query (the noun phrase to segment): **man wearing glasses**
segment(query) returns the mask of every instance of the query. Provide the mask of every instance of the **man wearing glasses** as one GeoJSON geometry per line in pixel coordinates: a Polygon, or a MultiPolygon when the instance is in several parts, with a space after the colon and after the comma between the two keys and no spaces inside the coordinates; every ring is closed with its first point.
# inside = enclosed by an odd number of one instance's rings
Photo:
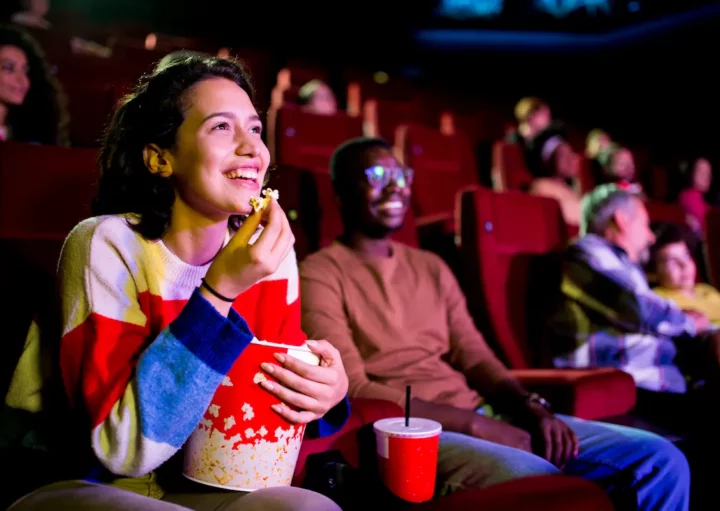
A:
{"type": "Polygon", "coordinates": [[[552,414],[545,399],[522,388],[488,347],[467,311],[465,299],[450,269],[437,255],[391,241],[391,233],[401,228],[410,203],[413,172],[397,162],[388,143],[380,138],[361,138],[348,141],[335,150],[331,162],[331,175],[344,226],[344,234],[332,245],[307,258],[300,267],[302,326],[310,338],[329,340],[340,351],[350,381],[350,397],[384,399],[404,406],[405,385],[413,386],[412,415],[438,420],[443,426],[438,463],[438,489],[440,493],[487,486],[525,476],[564,472],[594,480],[606,487],[620,509],[687,510],[690,473],[684,456],[668,441],[650,433],[552,414]]]}

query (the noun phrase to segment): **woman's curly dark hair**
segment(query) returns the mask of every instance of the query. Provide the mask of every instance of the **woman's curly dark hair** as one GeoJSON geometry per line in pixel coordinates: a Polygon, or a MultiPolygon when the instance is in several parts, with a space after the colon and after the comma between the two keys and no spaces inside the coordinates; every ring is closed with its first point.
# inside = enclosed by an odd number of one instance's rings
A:
{"type": "MultiPolygon", "coordinates": [[[[143,148],[152,142],[163,148],[172,148],[176,141],[177,132],[184,119],[186,94],[195,84],[210,78],[225,78],[238,84],[254,102],[254,92],[249,76],[240,63],[233,59],[213,57],[190,56],[177,60],[166,66],[158,66],[151,74],[143,76],[134,90],[120,101],[105,133],[99,157],[100,178],[98,194],[93,205],[93,215],[134,213],[138,216],[138,221],[133,223],[133,228],[147,239],[159,239],[165,234],[169,226],[173,204],[175,200],[175,186],[170,178],[151,173],[144,163],[143,148]]],[[[239,217],[231,217],[230,226],[236,228],[239,224],[239,217]]]]}
{"type": "Polygon", "coordinates": [[[39,45],[27,32],[9,25],[0,25],[0,46],[15,46],[23,51],[28,61],[30,88],[22,104],[10,107],[7,122],[11,130],[11,138],[18,141],[57,145],[69,145],[68,125],[69,119],[66,108],[67,100],[58,81],[52,74],[39,45]]]}

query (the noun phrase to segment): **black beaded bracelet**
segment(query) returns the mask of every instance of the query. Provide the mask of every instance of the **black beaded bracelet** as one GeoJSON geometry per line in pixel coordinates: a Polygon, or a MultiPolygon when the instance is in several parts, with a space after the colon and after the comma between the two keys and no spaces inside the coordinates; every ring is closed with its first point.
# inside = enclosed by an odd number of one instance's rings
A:
{"type": "Polygon", "coordinates": [[[202,279],[201,282],[202,287],[206,289],[213,295],[219,299],[226,302],[230,303],[234,303],[236,299],[232,298],[229,298],[219,293],[215,290],[207,283],[205,279],[202,279]]]}

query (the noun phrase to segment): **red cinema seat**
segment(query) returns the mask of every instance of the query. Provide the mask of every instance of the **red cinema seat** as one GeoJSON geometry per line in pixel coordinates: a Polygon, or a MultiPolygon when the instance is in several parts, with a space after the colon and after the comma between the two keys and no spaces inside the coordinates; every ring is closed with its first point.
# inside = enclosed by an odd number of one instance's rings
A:
{"type": "Polygon", "coordinates": [[[362,136],[362,121],[358,118],[350,117],[340,112],[333,116],[323,116],[311,114],[292,106],[284,106],[277,109],[272,109],[268,115],[268,143],[273,161],[278,164],[291,165],[317,172],[328,173],[330,159],[333,152],[338,146],[349,139],[362,136]]]}
{"type": "Polygon", "coordinates": [[[624,414],[634,407],[636,396],[635,384],[631,376],[621,371],[612,369],[568,370],[562,369],[533,369],[543,364],[546,347],[542,345],[544,319],[548,311],[548,298],[556,295],[561,277],[561,254],[568,241],[568,233],[557,201],[520,192],[497,193],[487,189],[479,188],[463,193],[460,198],[459,218],[463,277],[469,308],[484,333],[524,384],[543,393],[554,404],[556,411],[588,419],[605,418],[624,414]]]}
{"type": "Polygon", "coordinates": [[[78,222],[90,216],[90,206],[95,193],[97,178],[96,166],[97,150],[85,148],[72,148],[7,142],[0,144],[0,238],[26,238],[63,239],[78,222]]]}
{"type": "Polygon", "coordinates": [[[526,189],[531,183],[533,178],[526,166],[524,151],[521,145],[498,140],[493,146],[492,163],[492,170],[493,188],[498,191],[511,190],[519,190],[526,189]]]}
{"type": "Polygon", "coordinates": [[[395,101],[372,98],[365,101],[363,108],[364,126],[364,131],[367,136],[377,136],[385,138],[390,142],[398,127],[405,124],[426,124],[432,127],[439,127],[440,113],[432,111],[428,112],[427,105],[417,99],[409,101],[395,101]]]}
{"type": "Polygon", "coordinates": [[[415,171],[415,179],[413,185],[413,207],[419,225],[423,225],[437,221],[448,222],[448,231],[454,232],[453,217],[456,195],[461,189],[478,184],[475,159],[470,142],[464,134],[445,135],[438,130],[420,125],[400,125],[397,130],[395,138],[396,150],[406,165],[415,171]]]}

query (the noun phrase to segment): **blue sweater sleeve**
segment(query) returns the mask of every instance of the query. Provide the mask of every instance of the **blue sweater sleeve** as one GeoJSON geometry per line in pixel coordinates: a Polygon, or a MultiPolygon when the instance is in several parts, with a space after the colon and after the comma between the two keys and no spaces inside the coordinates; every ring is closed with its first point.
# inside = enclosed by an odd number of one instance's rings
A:
{"type": "Polygon", "coordinates": [[[146,474],[163,463],[181,447],[199,423],[217,388],[237,358],[254,337],[245,321],[237,314],[225,318],[196,290],[177,318],[153,340],[139,358],[134,379],[130,381],[124,394],[114,405],[110,413],[93,431],[93,448],[100,461],[112,472],[119,475],[136,476],[146,474]]]}
{"type": "Polygon", "coordinates": [[[333,408],[322,418],[309,424],[306,429],[306,436],[309,438],[319,438],[333,435],[344,427],[350,415],[350,404],[347,396],[333,408]]]}

